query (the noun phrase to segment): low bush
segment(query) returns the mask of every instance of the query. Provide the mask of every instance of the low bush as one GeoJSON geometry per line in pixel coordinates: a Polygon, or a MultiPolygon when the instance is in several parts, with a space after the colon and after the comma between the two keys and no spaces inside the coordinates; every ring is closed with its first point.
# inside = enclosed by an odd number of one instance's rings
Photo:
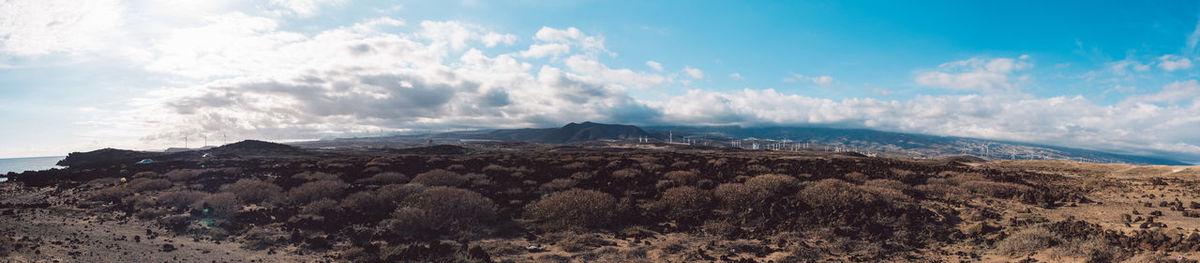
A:
{"type": "Polygon", "coordinates": [[[402,173],[394,172],[383,172],[374,175],[368,178],[357,180],[358,183],[379,185],[396,184],[403,184],[409,182],[410,178],[402,173]]]}
{"type": "Polygon", "coordinates": [[[1010,256],[1021,257],[1025,256],[1031,253],[1056,246],[1061,242],[1061,238],[1053,233],[1044,228],[1038,227],[1031,227],[1019,231],[996,243],[996,251],[1001,254],[1010,256]]]}
{"type": "Polygon", "coordinates": [[[177,191],[172,191],[161,193],[156,197],[156,201],[159,206],[164,206],[179,209],[187,208],[198,201],[204,198],[207,194],[207,193],[191,190],[181,190],[177,191]]]}
{"type": "Polygon", "coordinates": [[[538,228],[549,230],[583,230],[606,226],[616,214],[617,199],[608,194],[593,190],[572,189],[551,194],[528,206],[526,210],[529,218],[534,221],[538,228]]]}
{"type": "Polygon", "coordinates": [[[324,198],[307,204],[301,207],[299,212],[303,215],[323,216],[336,214],[340,212],[339,206],[339,202],[328,198],[324,198]]]}
{"type": "Polygon", "coordinates": [[[242,206],[242,202],[233,193],[219,193],[209,195],[197,202],[193,208],[203,212],[206,208],[208,212],[206,215],[210,215],[216,217],[226,218],[230,217],[240,210],[242,206]]]}
{"type": "Polygon", "coordinates": [[[430,188],[415,195],[407,202],[407,206],[425,211],[429,224],[440,230],[465,232],[479,229],[496,218],[495,206],[492,200],[470,190],[441,186],[430,188]]]}
{"type": "Polygon", "coordinates": [[[108,187],[93,191],[88,195],[88,199],[98,201],[118,201],[122,198],[131,194],[133,192],[126,187],[121,185],[114,186],[108,187]]]}
{"type": "Polygon", "coordinates": [[[690,170],[685,171],[671,171],[664,174],[663,177],[668,180],[676,183],[679,185],[693,185],[699,180],[699,176],[698,172],[690,170]]]}
{"type": "Polygon", "coordinates": [[[791,176],[779,174],[763,174],[746,180],[744,184],[764,192],[768,195],[772,195],[789,194],[795,191],[800,182],[797,179],[791,176]]]}
{"type": "Polygon", "coordinates": [[[199,176],[201,174],[201,170],[191,169],[178,169],[167,172],[165,175],[166,179],[176,182],[181,182],[188,181],[199,176]]]}
{"type": "Polygon", "coordinates": [[[382,195],[375,191],[362,191],[353,193],[342,199],[339,206],[342,211],[353,216],[365,218],[373,218],[380,217],[392,212],[396,207],[395,199],[392,199],[388,196],[382,195]]]}
{"type": "Polygon", "coordinates": [[[257,204],[272,203],[280,201],[283,196],[283,191],[281,187],[272,183],[256,179],[241,179],[232,184],[222,185],[221,191],[235,194],[240,199],[247,203],[257,204]]]}
{"type": "Polygon", "coordinates": [[[758,203],[767,197],[764,192],[754,187],[748,186],[744,184],[731,183],[729,184],[722,184],[713,189],[713,194],[716,200],[720,203],[721,207],[728,209],[742,210],[754,207],[753,205],[758,203]]]}
{"type": "Polygon", "coordinates": [[[708,193],[703,190],[690,186],[673,187],[663,192],[661,198],[654,203],[655,208],[663,212],[662,215],[668,219],[693,223],[692,221],[697,220],[707,213],[711,202],[711,198],[708,193]]]}
{"type": "Polygon", "coordinates": [[[641,176],[641,170],[631,168],[621,169],[622,170],[613,171],[611,174],[613,178],[620,179],[629,179],[636,178],[641,176]]]}
{"type": "Polygon", "coordinates": [[[137,178],[129,181],[128,185],[131,190],[135,192],[155,191],[169,188],[173,185],[170,181],[163,179],[141,178],[137,178]]]}
{"type": "Polygon", "coordinates": [[[283,244],[288,236],[287,233],[275,228],[260,226],[255,226],[243,234],[241,239],[243,248],[254,250],[261,250],[276,246],[283,244]]]}
{"type": "Polygon", "coordinates": [[[339,180],[339,176],[334,174],[327,173],[321,172],[309,172],[305,171],[307,172],[302,172],[295,175],[291,178],[307,181],[330,180],[339,180]]]}
{"type": "Polygon", "coordinates": [[[304,204],[325,198],[338,198],[348,186],[348,185],[340,181],[328,180],[321,180],[319,181],[309,182],[293,188],[287,192],[286,197],[288,201],[294,204],[304,204]]]}
{"type": "Polygon", "coordinates": [[[564,190],[573,187],[578,183],[576,180],[567,178],[557,178],[539,186],[539,190],[547,192],[552,192],[564,190]]]}
{"type": "Polygon", "coordinates": [[[457,173],[441,169],[435,169],[430,171],[419,174],[413,178],[411,182],[429,186],[460,186],[467,182],[469,179],[457,173]]]}

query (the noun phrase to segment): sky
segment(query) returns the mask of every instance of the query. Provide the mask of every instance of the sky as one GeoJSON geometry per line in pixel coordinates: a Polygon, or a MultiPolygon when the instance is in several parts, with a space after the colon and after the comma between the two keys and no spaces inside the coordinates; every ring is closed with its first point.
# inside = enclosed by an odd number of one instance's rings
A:
{"type": "Polygon", "coordinates": [[[1200,67],[1200,2],[1188,1],[558,1],[158,0],[9,0],[0,2],[0,157],[53,156],[108,147],[149,150],[220,143],[248,139],[280,141],[465,129],[552,127],[580,121],[659,125],[827,126],[1029,142],[1200,162],[1200,67]]]}

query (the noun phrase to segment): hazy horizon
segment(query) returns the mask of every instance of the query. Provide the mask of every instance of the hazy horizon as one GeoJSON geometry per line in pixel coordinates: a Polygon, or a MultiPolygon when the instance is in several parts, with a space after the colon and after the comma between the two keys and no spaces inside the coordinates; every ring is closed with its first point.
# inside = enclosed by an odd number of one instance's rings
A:
{"type": "Polygon", "coordinates": [[[0,2],[0,106],[0,158],[50,156],[109,147],[148,150],[199,144],[251,139],[291,141],[395,132],[547,127],[585,121],[641,125],[837,126],[885,131],[999,140],[1126,153],[1146,153],[1200,161],[1200,71],[1191,64],[1200,57],[1200,4],[1193,2],[1009,2],[987,3],[946,1],[902,2],[799,2],[777,3],[707,2],[509,1],[384,2],[343,0],[191,1],[18,1],[0,2]]]}

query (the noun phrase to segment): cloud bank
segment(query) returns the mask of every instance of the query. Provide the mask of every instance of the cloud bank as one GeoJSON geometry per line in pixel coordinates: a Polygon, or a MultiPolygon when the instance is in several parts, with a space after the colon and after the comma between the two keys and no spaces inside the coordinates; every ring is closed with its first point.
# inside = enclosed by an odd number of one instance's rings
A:
{"type": "MultiPolygon", "coordinates": [[[[400,18],[381,17],[331,29],[303,32],[284,30],[285,16],[312,16],[320,6],[339,5],[339,1],[269,1],[273,11],[259,13],[223,12],[175,26],[170,30],[136,32],[149,35],[119,54],[133,54],[122,63],[172,78],[174,85],[153,88],[142,97],[132,98],[126,109],[99,110],[96,123],[119,123],[97,132],[105,134],[139,134],[142,144],[159,145],[185,137],[232,135],[239,138],[306,139],[381,131],[410,131],[491,128],[549,127],[578,120],[640,124],[737,125],[825,125],[1045,143],[1130,153],[1177,155],[1200,161],[1200,85],[1194,80],[1171,82],[1159,92],[1134,95],[1108,106],[1077,96],[1038,98],[1022,90],[1032,79],[1025,73],[1036,66],[1026,57],[974,57],[916,70],[910,82],[922,89],[953,91],[947,95],[923,95],[905,100],[854,98],[836,100],[807,96],[800,90],[765,88],[722,91],[691,86],[707,77],[701,68],[687,66],[673,73],[652,58],[639,58],[645,70],[616,67],[605,62],[618,54],[606,48],[604,36],[572,27],[543,27],[531,36],[518,36],[459,21],[406,21],[400,18]],[[635,98],[630,90],[649,90],[668,94],[662,98],[635,98]]],[[[122,49],[105,41],[101,34],[119,28],[123,7],[114,1],[82,13],[63,13],[72,19],[26,16],[14,11],[42,7],[6,2],[1,15],[0,50],[12,56],[99,52],[122,49]]],[[[1163,55],[1156,65],[1167,72],[1191,68],[1189,58],[1163,55]]],[[[831,86],[842,84],[830,76],[809,76],[792,73],[785,81],[831,86]]],[[[888,89],[876,88],[878,94],[892,94],[888,89]]],[[[741,73],[728,76],[741,80],[741,73]]]]}

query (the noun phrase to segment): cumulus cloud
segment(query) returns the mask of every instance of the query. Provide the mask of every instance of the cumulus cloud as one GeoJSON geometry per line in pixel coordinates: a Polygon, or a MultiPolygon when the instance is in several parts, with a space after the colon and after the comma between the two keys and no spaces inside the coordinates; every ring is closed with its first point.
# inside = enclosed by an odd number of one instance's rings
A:
{"type": "Polygon", "coordinates": [[[683,69],[684,74],[685,73],[689,76],[695,79],[700,79],[704,78],[704,74],[702,70],[688,66],[683,69]]]}
{"type": "Polygon", "coordinates": [[[659,62],[653,61],[646,61],[645,65],[646,64],[649,67],[655,70],[660,72],[663,71],[663,67],[659,62]]]}
{"type": "Polygon", "coordinates": [[[835,79],[832,77],[827,75],[815,76],[805,76],[805,75],[792,72],[789,72],[790,77],[785,77],[782,82],[789,83],[793,83],[801,81],[811,82],[820,86],[826,87],[831,85],[835,83],[835,79]]]}
{"type": "Polygon", "coordinates": [[[1164,55],[1158,58],[1158,66],[1162,69],[1168,71],[1172,71],[1190,69],[1192,66],[1190,59],[1183,57],[1175,55],[1164,55]]]}
{"type": "MultiPolygon", "coordinates": [[[[786,125],[839,125],[897,131],[1072,145],[1107,150],[1185,154],[1200,158],[1200,114],[1200,85],[1194,80],[1170,83],[1154,91],[1130,96],[1117,104],[1105,105],[1077,96],[1038,98],[1031,96],[998,96],[994,93],[1019,93],[1026,76],[1021,74],[1034,66],[1027,58],[976,58],[949,62],[913,74],[914,83],[966,93],[887,100],[867,98],[827,99],[767,89],[717,91],[696,89],[652,99],[636,98],[630,90],[669,86],[706,77],[703,71],[689,66],[665,78],[660,62],[646,61],[646,72],[606,64],[604,37],[577,29],[544,27],[534,34],[529,48],[496,52],[494,46],[515,44],[519,37],[459,21],[423,21],[409,28],[403,20],[388,18],[370,19],[350,25],[303,32],[289,31],[279,16],[230,11],[174,27],[132,44],[145,58],[131,61],[133,67],[171,78],[165,87],[149,87],[143,96],[130,99],[119,108],[98,110],[87,114],[93,136],[144,135],[147,144],[156,145],[182,137],[223,133],[235,138],[308,139],[365,131],[443,129],[546,127],[582,120],[639,124],[786,125]]],[[[88,24],[79,29],[54,29],[42,32],[1,28],[4,53],[33,56],[58,52],[101,52],[63,38],[100,38],[88,24]]],[[[14,12],[0,16],[0,22],[46,26],[59,19],[45,19],[14,12]]],[[[827,86],[839,85],[837,79],[824,75],[808,76],[794,73],[784,80],[827,86]]],[[[1123,70],[1142,70],[1146,64],[1125,64],[1123,70]]],[[[881,87],[870,90],[886,97],[892,91],[881,87]]],[[[112,21],[121,22],[119,11],[112,21]]]]}
{"type": "Polygon", "coordinates": [[[280,12],[304,17],[314,15],[322,7],[341,4],[345,0],[268,0],[269,5],[280,8],[280,12]]]}
{"type": "Polygon", "coordinates": [[[978,58],[950,62],[939,65],[936,70],[924,71],[917,74],[915,82],[922,85],[957,91],[992,93],[1013,93],[1021,91],[1017,82],[1023,77],[1014,75],[1015,72],[1032,67],[1032,63],[1028,63],[1021,59],[1002,58],[988,59],[978,58]]]}
{"type": "Polygon", "coordinates": [[[80,1],[58,0],[16,0],[0,2],[0,53],[20,56],[43,55],[59,52],[76,52],[102,50],[110,35],[112,30],[123,23],[123,6],[119,1],[113,0],[80,1]]]}

